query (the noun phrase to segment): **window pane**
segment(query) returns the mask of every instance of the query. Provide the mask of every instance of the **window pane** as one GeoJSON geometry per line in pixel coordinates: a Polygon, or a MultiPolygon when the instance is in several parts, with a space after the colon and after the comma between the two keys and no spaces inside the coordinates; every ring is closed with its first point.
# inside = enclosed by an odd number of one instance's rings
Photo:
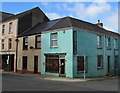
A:
{"type": "Polygon", "coordinates": [[[41,36],[37,36],[37,41],[41,41],[41,36]]]}
{"type": "Polygon", "coordinates": [[[9,32],[12,32],[12,23],[10,23],[9,26],[9,32]]]}
{"type": "Polygon", "coordinates": [[[57,46],[57,33],[52,33],[51,36],[51,46],[57,46]]]}
{"type": "Polygon", "coordinates": [[[98,55],[97,58],[98,64],[98,68],[102,68],[103,60],[103,59],[102,55],[98,55]]]}
{"type": "Polygon", "coordinates": [[[84,56],[80,56],[77,58],[78,68],[77,66],[78,71],[84,71],[84,56]]]}
{"type": "Polygon", "coordinates": [[[57,55],[47,55],[46,58],[46,72],[59,73],[59,56],[57,55]]]}

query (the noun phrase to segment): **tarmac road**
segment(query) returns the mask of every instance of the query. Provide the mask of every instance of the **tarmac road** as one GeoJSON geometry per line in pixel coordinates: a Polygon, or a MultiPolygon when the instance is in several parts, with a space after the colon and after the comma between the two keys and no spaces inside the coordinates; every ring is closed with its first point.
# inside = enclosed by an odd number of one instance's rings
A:
{"type": "Polygon", "coordinates": [[[2,77],[2,91],[118,91],[118,78],[114,78],[103,80],[92,81],[78,82],[68,82],[49,80],[45,80],[38,77],[37,78],[33,77],[25,76],[26,75],[10,74],[3,74],[2,77]]]}

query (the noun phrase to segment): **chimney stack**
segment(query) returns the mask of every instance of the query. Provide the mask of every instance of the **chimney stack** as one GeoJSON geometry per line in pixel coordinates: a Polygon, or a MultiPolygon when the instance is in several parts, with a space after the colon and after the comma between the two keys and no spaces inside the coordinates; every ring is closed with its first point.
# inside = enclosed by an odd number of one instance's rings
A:
{"type": "Polygon", "coordinates": [[[103,23],[99,22],[101,21],[99,19],[98,22],[96,25],[100,26],[98,27],[103,27],[103,23]]]}

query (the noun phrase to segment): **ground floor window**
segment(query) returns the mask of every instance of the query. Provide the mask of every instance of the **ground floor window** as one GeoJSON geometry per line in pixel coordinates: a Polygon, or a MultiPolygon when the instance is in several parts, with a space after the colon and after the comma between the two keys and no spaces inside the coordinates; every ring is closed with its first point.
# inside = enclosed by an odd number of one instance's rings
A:
{"type": "Polygon", "coordinates": [[[27,56],[23,56],[23,69],[27,69],[27,56]]]}
{"type": "Polygon", "coordinates": [[[114,59],[115,61],[115,68],[118,68],[118,55],[114,57],[116,58],[114,59]]]}
{"type": "Polygon", "coordinates": [[[103,66],[103,56],[102,55],[98,55],[97,58],[97,65],[98,69],[102,68],[103,66]]]}
{"type": "Polygon", "coordinates": [[[84,69],[84,56],[78,56],[77,59],[77,71],[81,71],[80,72],[82,71],[83,73],[84,69]]]}
{"type": "Polygon", "coordinates": [[[46,55],[46,72],[57,73],[59,73],[59,55],[46,55]]]}

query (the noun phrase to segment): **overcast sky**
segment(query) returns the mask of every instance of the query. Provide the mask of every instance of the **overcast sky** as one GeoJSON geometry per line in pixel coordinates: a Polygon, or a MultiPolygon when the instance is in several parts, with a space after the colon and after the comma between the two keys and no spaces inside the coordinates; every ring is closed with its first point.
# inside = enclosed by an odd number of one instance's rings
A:
{"type": "Polygon", "coordinates": [[[111,30],[115,32],[118,32],[118,2],[106,2],[103,0],[103,2],[8,2],[4,2],[2,3],[2,7],[1,11],[7,12],[15,14],[17,14],[21,12],[25,11],[38,6],[51,20],[54,19],[63,17],[68,16],[69,16],[83,20],[94,24],[97,23],[98,19],[99,21],[100,19],[103,24],[104,28],[111,30]]]}

